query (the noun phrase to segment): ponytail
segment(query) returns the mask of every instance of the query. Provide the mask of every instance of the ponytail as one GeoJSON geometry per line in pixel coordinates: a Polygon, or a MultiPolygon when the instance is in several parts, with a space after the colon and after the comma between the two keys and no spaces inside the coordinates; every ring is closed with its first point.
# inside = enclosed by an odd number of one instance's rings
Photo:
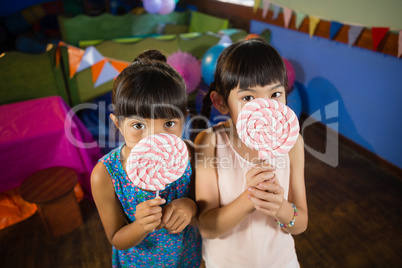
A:
{"type": "Polygon", "coordinates": [[[203,103],[200,114],[201,118],[198,118],[193,121],[193,127],[196,131],[193,132],[190,139],[194,141],[196,136],[202,131],[206,129],[207,129],[208,125],[207,122],[209,121],[211,112],[212,104],[212,102],[210,96],[213,91],[216,91],[215,82],[215,81],[210,84],[209,89],[205,96],[203,98],[203,103]]]}

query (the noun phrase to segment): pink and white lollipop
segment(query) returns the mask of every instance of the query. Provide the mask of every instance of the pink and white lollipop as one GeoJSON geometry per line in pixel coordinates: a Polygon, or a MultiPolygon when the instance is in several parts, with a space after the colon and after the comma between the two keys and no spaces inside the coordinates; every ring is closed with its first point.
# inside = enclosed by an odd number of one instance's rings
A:
{"type": "Polygon", "coordinates": [[[148,136],[140,141],[131,151],[127,161],[127,175],[134,185],[144,190],[157,191],[157,197],[160,190],[164,190],[166,185],[173,182],[182,176],[186,169],[188,162],[188,154],[187,147],[183,140],[172,134],[163,133],[148,136]]]}
{"type": "Polygon", "coordinates": [[[242,109],[238,117],[236,126],[238,135],[244,144],[251,148],[259,151],[259,157],[262,159],[267,159],[284,155],[293,147],[297,140],[299,133],[299,123],[296,115],[289,107],[282,103],[271,99],[259,98],[247,103],[242,109]]]}

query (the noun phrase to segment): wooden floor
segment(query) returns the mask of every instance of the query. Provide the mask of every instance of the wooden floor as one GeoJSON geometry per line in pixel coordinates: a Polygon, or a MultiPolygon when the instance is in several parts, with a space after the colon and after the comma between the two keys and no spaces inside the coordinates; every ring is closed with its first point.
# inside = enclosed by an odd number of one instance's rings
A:
{"type": "MultiPolygon", "coordinates": [[[[309,225],[306,232],[295,237],[297,253],[302,267],[402,267],[402,179],[383,170],[376,165],[352,151],[341,143],[339,153],[340,164],[334,169],[306,152],[306,184],[309,209],[309,225]]],[[[80,204],[84,216],[85,224],[77,229],[53,241],[49,239],[37,213],[24,221],[4,229],[0,231],[0,267],[15,268],[24,267],[110,267],[111,248],[106,238],[93,202],[84,199],[80,204]]],[[[325,133],[311,126],[304,136],[306,145],[325,153],[325,133]]]]}

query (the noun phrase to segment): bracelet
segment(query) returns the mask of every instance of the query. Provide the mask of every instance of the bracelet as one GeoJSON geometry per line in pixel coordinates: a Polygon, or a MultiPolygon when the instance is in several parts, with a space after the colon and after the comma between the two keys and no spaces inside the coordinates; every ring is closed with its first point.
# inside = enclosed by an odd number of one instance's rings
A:
{"type": "Polygon", "coordinates": [[[291,203],[289,204],[293,207],[294,211],[293,217],[289,224],[284,224],[279,221],[276,218],[275,220],[276,224],[283,228],[292,227],[294,225],[296,216],[298,216],[298,211],[296,207],[293,203],[291,203]]]}

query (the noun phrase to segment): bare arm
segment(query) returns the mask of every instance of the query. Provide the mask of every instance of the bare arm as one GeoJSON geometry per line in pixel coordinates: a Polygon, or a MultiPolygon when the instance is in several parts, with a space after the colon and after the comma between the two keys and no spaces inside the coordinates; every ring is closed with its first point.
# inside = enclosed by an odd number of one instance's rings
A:
{"type": "MultiPolygon", "coordinates": [[[[206,238],[213,239],[222,235],[231,230],[247,217],[255,209],[253,204],[248,198],[249,192],[246,190],[238,197],[228,205],[220,207],[219,196],[218,180],[215,157],[215,134],[210,131],[203,131],[197,137],[195,142],[196,170],[196,198],[199,209],[199,228],[202,235],[206,238]]],[[[257,168],[252,170],[248,174],[248,184],[256,184],[252,181],[263,181],[267,179],[266,169],[262,168],[257,168]]]]}
{"type": "Polygon", "coordinates": [[[289,153],[290,163],[290,178],[288,202],[284,197],[284,191],[276,178],[262,182],[257,189],[257,187],[250,187],[250,191],[251,195],[250,199],[255,205],[256,209],[267,215],[275,218],[285,225],[291,222],[294,214],[294,210],[290,203],[293,203],[297,208],[298,215],[295,220],[295,224],[291,227],[284,228],[284,230],[292,234],[298,234],[304,232],[307,227],[308,218],[307,213],[307,207],[304,177],[304,145],[302,137],[300,135],[295,145],[289,153]]]}
{"type": "MultiPolygon", "coordinates": [[[[290,161],[290,182],[289,195],[288,200],[296,206],[298,210],[298,215],[296,218],[295,224],[293,227],[284,229],[288,232],[292,234],[299,234],[305,231],[307,227],[308,223],[308,210],[307,205],[305,183],[304,170],[305,164],[304,147],[304,143],[303,139],[300,135],[295,145],[289,153],[290,161]]],[[[289,219],[289,216],[283,218],[284,222],[289,219]]],[[[290,206],[291,216],[293,212],[293,208],[290,206]]],[[[279,214],[278,217],[282,217],[279,214]]]]}
{"type": "Polygon", "coordinates": [[[99,162],[95,167],[91,175],[91,184],[93,196],[99,214],[108,239],[110,243],[120,250],[129,248],[137,245],[150,233],[158,226],[161,221],[162,214],[162,210],[160,206],[164,201],[163,199],[152,199],[139,204],[136,209],[136,218],[137,220],[129,224],[126,219],[126,216],[116,195],[114,189],[109,173],[103,163],[99,162]]]}

